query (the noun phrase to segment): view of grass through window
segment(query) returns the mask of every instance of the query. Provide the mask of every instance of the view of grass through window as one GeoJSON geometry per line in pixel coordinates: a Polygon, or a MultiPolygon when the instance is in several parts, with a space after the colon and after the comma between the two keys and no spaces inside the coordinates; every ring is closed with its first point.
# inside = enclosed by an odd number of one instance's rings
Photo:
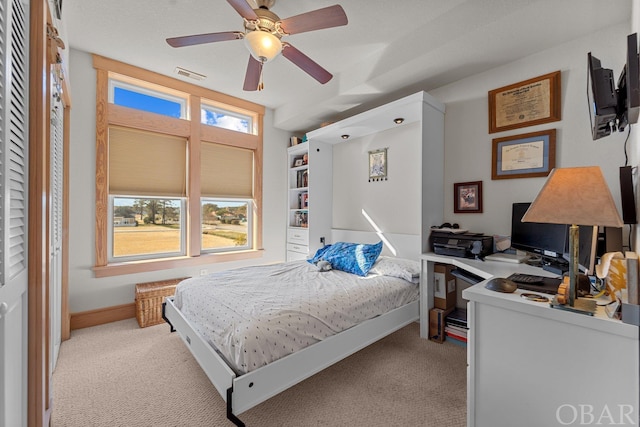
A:
{"type": "MultiPolygon", "coordinates": [[[[181,246],[181,199],[113,197],[113,257],[132,257],[159,254],[179,254],[184,252],[181,246]]],[[[231,201],[207,199],[202,201],[202,251],[211,251],[226,249],[242,249],[248,247],[249,225],[247,214],[249,201],[231,201]]]]}
{"type": "Polygon", "coordinates": [[[163,253],[181,253],[181,199],[134,198],[116,197],[113,200],[113,257],[125,257],[163,253]]]}
{"type": "Polygon", "coordinates": [[[207,251],[222,249],[227,249],[235,247],[238,249],[249,247],[248,237],[249,225],[249,218],[247,214],[249,205],[249,201],[230,201],[210,199],[203,199],[202,204],[202,250],[207,251]]]}

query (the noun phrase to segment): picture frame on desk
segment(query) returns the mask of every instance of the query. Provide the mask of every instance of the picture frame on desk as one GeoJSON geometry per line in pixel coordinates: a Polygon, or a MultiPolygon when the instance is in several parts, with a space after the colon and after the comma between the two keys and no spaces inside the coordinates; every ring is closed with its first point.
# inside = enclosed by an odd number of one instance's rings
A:
{"type": "Polygon", "coordinates": [[[482,181],[474,181],[472,182],[468,182],[454,183],[454,213],[483,213],[482,196],[482,181]]]}
{"type": "Polygon", "coordinates": [[[517,178],[546,177],[555,166],[556,150],[556,128],[542,131],[492,139],[492,180],[517,178]]]}

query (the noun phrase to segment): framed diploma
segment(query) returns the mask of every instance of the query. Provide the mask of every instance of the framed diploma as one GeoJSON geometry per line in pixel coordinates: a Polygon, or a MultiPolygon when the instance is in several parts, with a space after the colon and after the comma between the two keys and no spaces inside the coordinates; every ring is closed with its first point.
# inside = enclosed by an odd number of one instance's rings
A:
{"type": "Polygon", "coordinates": [[[503,179],[538,177],[546,177],[555,166],[555,155],[556,129],[542,131],[500,138],[492,139],[492,180],[503,179]]]}
{"type": "Polygon", "coordinates": [[[561,120],[561,72],[557,71],[552,73],[493,90],[488,92],[489,108],[489,133],[493,133],[561,120]]]}

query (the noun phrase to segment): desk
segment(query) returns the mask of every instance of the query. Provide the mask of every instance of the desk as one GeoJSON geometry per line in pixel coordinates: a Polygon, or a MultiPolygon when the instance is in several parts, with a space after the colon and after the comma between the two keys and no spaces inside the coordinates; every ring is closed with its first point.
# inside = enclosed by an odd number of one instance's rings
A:
{"type": "MultiPolygon", "coordinates": [[[[609,319],[600,306],[594,317],[550,308],[548,303],[533,302],[520,297],[523,292],[519,290],[512,294],[504,294],[487,290],[483,281],[464,290],[462,296],[468,300],[467,391],[467,425],[471,427],[585,425],[638,425],[639,403],[639,337],[638,327],[609,319]]],[[[486,279],[493,277],[506,277],[515,272],[547,276],[555,276],[539,268],[521,264],[455,258],[432,254],[422,254],[421,305],[421,337],[428,337],[428,310],[433,307],[433,267],[435,263],[450,264],[486,279]]]]}

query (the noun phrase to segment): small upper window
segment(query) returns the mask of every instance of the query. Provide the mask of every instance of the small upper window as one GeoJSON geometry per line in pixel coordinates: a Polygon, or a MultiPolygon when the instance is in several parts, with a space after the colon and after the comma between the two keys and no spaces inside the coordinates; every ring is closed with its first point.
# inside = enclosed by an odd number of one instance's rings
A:
{"type": "Polygon", "coordinates": [[[211,126],[214,126],[248,134],[254,134],[254,120],[251,114],[244,114],[241,112],[235,112],[229,111],[214,105],[206,104],[203,102],[201,106],[201,123],[211,126]]]}
{"type": "Polygon", "coordinates": [[[109,101],[113,104],[176,118],[187,118],[186,98],[167,93],[148,87],[149,85],[142,86],[142,81],[140,87],[134,83],[127,82],[113,78],[109,79],[109,101]]]}

